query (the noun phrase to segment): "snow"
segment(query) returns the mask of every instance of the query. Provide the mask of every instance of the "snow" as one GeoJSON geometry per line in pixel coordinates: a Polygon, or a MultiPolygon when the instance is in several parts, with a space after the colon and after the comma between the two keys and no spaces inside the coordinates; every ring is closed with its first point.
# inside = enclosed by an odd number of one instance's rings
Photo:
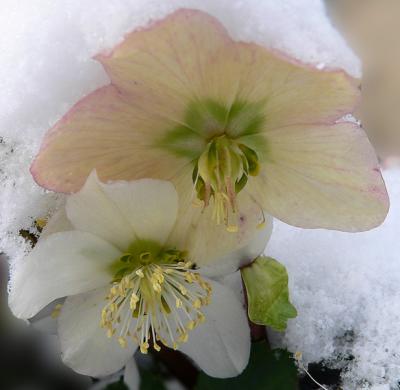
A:
{"type": "Polygon", "coordinates": [[[213,0],[96,0],[95,7],[93,2],[78,0],[2,0],[2,9],[0,15],[0,141],[0,248],[14,259],[20,257],[28,247],[17,233],[20,228],[29,228],[36,218],[46,216],[57,204],[57,197],[42,190],[35,186],[28,170],[31,161],[38,150],[44,132],[78,100],[93,90],[110,82],[101,66],[91,57],[104,50],[110,48],[123,39],[124,34],[155,19],[160,18],[181,6],[202,9],[218,17],[226,26],[235,38],[259,43],[286,52],[304,62],[326,67],[342,67],[355,76],[360,75],[360,63],[328,21],[321,0],[251,1],[213,0]]]}
{"type": "MultiPolygon", "coordinates": [[[[284,52],[302,61],[323,68],[342,67],[355,77],[360,75],[360,63],[328,20],[321,0],[217,0],[97,0],[93,2],[86,0],[1,0],[0,25],[0,247],[15,263],[31,247],[18,234],[20,229],[33,229],[33,220],[48,216],[63,200],[62,196],[46,192],[35,185],[29,173],[29,166],[40,145],[43,134],[80,98],[109,81],[103,69],[92,57],[99,52],[112,47],[128,32],[181,7],[202,9],[218,17],[236,39],[255,42],[284,52]]],[[[324,231],[303,231],[277,223],[268,253],[286,264],[289,270],[293,300],[299,311],[299,317],[290,323],[287,335],[275,341],[302,352],[306,361],[330,360],[334,364],[339,364],[337,356],[348,352],[356,358],[349,364],[348,383],[354,384],[361,378],[377,385],[393,382],[400,377],[399,358],[395,349],[400,343],[398,284],[400,269],[397,265],[395,212],[399,213],[399,206],[392,198],[394,204],[389,218],[383,227],[372,232],[354,235],[324,231]]],[[[399,197],[400,181],[398,172],[390,171],[386,175],[392,196],[399,197]]]]}
{"type": "Polygon", "coordinates": [[[304,230],[292,227],[276,221],[273,234],[266,252],[286,265],[289,275],[292,301],[298,310],[299,316],[290,322],[285,335],[270,334],[275,344],[287,346],[292,352],[301,351],[305,362],[313,362],[325,359],[333,366],[347,367],[344,375],[345,389],[360,389],[366,381],[377,386],[390,385],[395,389],[400,378],[400,291],[399,287],[400,275],[400,245],[399,241],[400,223],[400,169],[393,169],[383,172],[391,200],[391,206],[389,214],[383,225],[371,231],[362,233],[346,233],[322,230],[304,230]],[[355,359],[346,361],[351,355],[355,359]]]}

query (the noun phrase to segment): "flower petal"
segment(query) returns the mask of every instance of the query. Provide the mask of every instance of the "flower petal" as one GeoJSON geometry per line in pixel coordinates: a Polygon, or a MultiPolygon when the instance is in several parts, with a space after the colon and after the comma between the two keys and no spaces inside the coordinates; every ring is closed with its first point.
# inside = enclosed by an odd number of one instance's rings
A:
{"type": "Polygon", "coordinates": [[[364,132],[354,124],[341,123],[333,126],[292,126],[268,132],[266,136],[269,151],[263,172],[249,182],[256,197],[270,214],[289,224],[305,228],[323,228],[347,231],[364,231],[377,226],[385,219],[389,204],[388,197],[375,154],[364,132]]]}
{"type": "Polygon", "coordinates": [[[71,231],[67,232],[56,233],[38,242],[36,246],[24,260],[15,264],[11,274],[9,301],[9,306],[16,317],[28,319],[32,317],[52,301],[58,298],[88,291],[108,283],[113,278],[108,268],[121,253],[113,246],[99,238],[84,232],[71,231]]]}
{"type": "Polygon", "coordinates": [[[137,346],[131,341],[128,342],[127,348],[122,348],[115,338],[108,338],[104,329],[100,327],[101,312],[106,303],[105,298],[109,292],[109,288],[100,288],[89,293],[68,297],[62,308],[60,316],[58,320],[58,332],[61,344],[62,358],[63,362],[77,372],[81,374],[96,377],[101,377],[109,375],[123,368],[123,367],[136,350],[137,346]]]}
{"type": "Polygon", "coordinates": [[[190,332],[188,342],[180,345],[179,349],[193,359],[198,366],[207,374],[214,377],[224,378],[236,376],[242,372],[247,365],[249,359],[250,349],[250,332],[245,309],[241,303],[230,289],[215,281],[207,280],[212,285],[212,289],[211,303],[202,310],[206,317],[206,321],[190,332]]]}
{"type": "Polygon", "coordinates": [[[193,187],[190,167],[183,174],[173,179],[179,195],[179,212],[177,222],[168,241],[171,245],[188,250],[191,260],[201,267],[207,267],[206,273],[214,276],[226,272],[233,272],[244,262],[251,260],[261,254],[267,243],[272,229],[272,220],[268,215],[264,227],[258,228],[264,216],[261,206],[255,202],[247,192],[243,191],[239,193],[237,198],[238,210],[237,216],[238,222],[238,232],[228,232],[225,224],[217,225],[212,217],[213,209],[212,203],[204,209],[200,206],[193,205],[193,187]]]}
{"type": "MultiPolygon", "coordinates": [[[[161,92],[174,101],[181,99],[186,104],[188,100],[204,96],[210,98],[209,89],[216,89],[211,80],[205,77],[209,68],[213,65],[213,61],[216,54],[221,48],[232,42],[223,26],[215,18],[204,12],[188,9],[180,9],[167,17],[152,24],[147,28],[137,30],[128,35],[123,42],[109,54],[97,56],[111,78],[112,82],[122,91],[136,95],[138,90],[143,86],[150,91],[157,93],[161,92]]],[[[223,76],[223,67],[218,70],[223,76]]]]}
{"type": "MultiPolygon", "coordinates": [[[[236,249],[232,244],[232,251],[227,251],[227,253],[221,257],[212,256],[212,253],[209,254],[210,257],[204,260],[204,264],[201,270],[202,274],[211,277],[223,276],[236,271],[241,267],[251,262],[261,254],[262,254],[271,236],[273,228],[273,220],[271,216],[266,216],[265,225],[257,229],[250,229],[253,231],[253,235],[244,246],[240,246],[236,249]]],[[[228,233],[232,235],[236,233],[228,233]]]]}
{"type": "Polygon", "coordinates": [[[172,183],[165,181],[150,179],[142,179],[131,182],[117,182],[101,185],[104,192],[115,204],[119,211],[131,225],[136,235],[141,239],[153,240],[163,245],[174,225],[177,217],[178,209],[178,195],[172,183]]]}
{"type": "Polygon", "coordinates": [[[75,229],[91,233],[111,243],[117,247],[122,251],[126,250],[135,238],[135,233],[124,212],[109,196],[104,189],[106,186],[101,185],[95,171],[93,171],[86,182],[83,188],[77,193],[68,197],[66,205],[66,212],[68,217],[75,229]]]}
{"type": "Polygon", "coordinates": [[[40,239],[42,240],[52,234],[64,231],[69,231],[74,230],[74,228],[67,216],[65,208],[65,204],[52,215],[44,227],[42,232],[40,235],[40,239]]]}
{"type": "Polygon", "coordinates": [[[129,390],[138,390],[140,385],[140,376],[139,371],[134,358],[132,357],[133,358],[129,359],[125,366],[124,375],[124,382],[126,386],[127,386],[129,390]]]}
{"type": "MultiPolygon", "coordinates": [[[[254,115],[260,110],[263,120],[256,127],[266,130],[294,124],[317,123],[331,123],[346,114],[353,112],[361,94],[357,87],[357,82],[341,70],[319,70],[314,67],[302,64],[281,54],[255,44],[243,43],[237,43],[223,48],[214,62],[225,64],[225,78],[241,80],[237,89],[236,102],[245,102],[251,115],[251,104],[255,105],[254,115]]],[[[231,124],[228,133],[234,136],[254,131],[254,126],[247,129],[243,127],[243,123],[251,123],[248,118],[239,118],[231,124]]]]}
{"type": "MultiPolygon", "coordinates": [[[[39,153],[32,165],[31,172],[38,184],[49,189],[61,192],[76,192],[82,187],[92,170],[96,169],[101,180],[131,180],[144,177],[163,178],[167,179],[175,174],[187,163],[186,159],[179,158],[153,145],[167,129],[175,127],[177,122],[160,115],[155,104],[144,95],[137,99],[128,99],[113,86],[110,85],[97,90],[77,103],[46,135],[39,153]],[[148,103],[143,107],[138,105],[138,101],[148,103]]],[[[175,109],[172,103],[165,101],[163,106],[175,109]]],[[[174,118],[180,118],[183,109],[177,114],[170,114],[174,118]]]]}

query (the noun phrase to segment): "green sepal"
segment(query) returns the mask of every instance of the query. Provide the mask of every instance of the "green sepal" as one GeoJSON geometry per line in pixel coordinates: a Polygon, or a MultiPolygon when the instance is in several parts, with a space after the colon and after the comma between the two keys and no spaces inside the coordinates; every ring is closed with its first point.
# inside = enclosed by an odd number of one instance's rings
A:
{"type": "Polygon", "coordinates": [[[290,302],[289,298],[288,279],[288,275],[285,267],[273,258],[260,256],[250,265],[241,270],[242,277],[247,291],[248,309],[248,314],[251,321],[257,324],[268,326],[279,331],[285,331],[288,319],[297,317],[297,313],[296,309],[290,302]]]}

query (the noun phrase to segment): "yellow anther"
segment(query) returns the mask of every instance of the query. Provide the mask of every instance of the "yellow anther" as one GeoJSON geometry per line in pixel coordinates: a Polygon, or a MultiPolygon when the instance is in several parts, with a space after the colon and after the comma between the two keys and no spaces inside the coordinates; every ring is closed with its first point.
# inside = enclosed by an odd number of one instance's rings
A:
{"type": "Polygon", "coordinates": [[[178,308],[182,308],[183,306],[182,300],[181,300],[177,298],[176,301],[176,307],[178,308]]]}
{"type": "Polygon", "coordinates": [[[201,301],[200,299],[196,299],[193,303],[193,307],[197,309],[200,309],[202,305],[201,301]]]}
{"type": "Polygon", "coordinates": [[[193,283],[194,280],[192,276],[192,273],[188,272],[185,275],[185,280],[189,283],[193,283]]]}
{"type": "Polygon", "coordinates": [[[137,274],[140,278],[144,278],[144,274],[142,270],[141,269],[137,269],[139,270],[136,270],[136,276],[137,274]]]}
{"type": "Polygon", "coordinates": [[[188,340],[188,333],[184,332],[185,333],[182,333],[178,339],[178,341],[182,343],[186,343],[188,340]]]}
{"type": "Polygon", "coordinates": [[[112,296],[116,296],[118,294],[118,290],[116,286],[113,286],[110,290],[110,292],[112,296]]]}
{"type": "Polygon", "coordinates": [[[146,354],[148,353],[149,344],[146,342],[140,344],[140,349],[141,353],[146,354]]]}
{"type": "Polygon", "coordinates": [[[153,344],[154,349],[158,352],[161,350],[161,347],[156,343],[153,344]]]}
{"type": "Polygon", "coordinates": [[[182,295],[187,295],[187,290],[184,286],[180,285],[179,284],[179,289],[182,295]]]}
{"type": "Polygon", "coordinates": [[[186,325],[186,328],[189,330],[193,330],[195,328],[196,324],[197,323],[193,320],[189,321],[186,325]]]}
{"type": "Polygon", "coordinates": [[[111,328],[110,327],[107,331],[107,337],[110,338],[115,334],[115,330],[111,328]]]}
{"type": "Polygon", "coordinates": [[[204,314],[203,313],[199,313],[197,314],[197,318],[199,322],[199,323],[203,323],[204,322],[206,318],[204,314]]]}
{"type": "Polygon", "coordinates": [[[178,349],[178,344],[175,342],[173,342],[172,347],[175,351],[176,350],[178,349]]]}
{"type": "Polygon", "coordinates": [[[152,284],[153,289],[158,293],[161,293],[162,289],[161,290],[161,285],[158,283],[156,282],[152,284]]]}
{"type": "Polygon", "coordinates": [[[256,226],[257,229],[260,230],[264,229],[266,225],[265,221],[264,221],[260,223],[256,226]]]}
{"type": "Polygon", "coordinates": [[[239,228],[238,225],[228,225],[226,228],[227,231],[231,233],[234,233],[238,232],[239,228]]]}
{"type": "Polygon", "coordinates": [[[35,220],[36,226],[41,229],[42,229],[46,226],[47,222],[47,219],[43,218],[39,218],[35,220]]]}
{"type": "Polygon", "coordinates": [[[118,341],[120,345],[122,348],[126,348],[127,346],[127,340],[123,337],[118,337],[118,341]]]}

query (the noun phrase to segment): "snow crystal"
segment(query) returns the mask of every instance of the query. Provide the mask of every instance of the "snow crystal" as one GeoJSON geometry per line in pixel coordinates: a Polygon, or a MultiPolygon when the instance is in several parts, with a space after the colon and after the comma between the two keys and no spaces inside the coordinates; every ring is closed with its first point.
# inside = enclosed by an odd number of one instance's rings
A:
{"type": "Polygon", "coordinates": [[[287,332],[284,336],[275,334],[271,335],[275,344],[288,346],[291,351],[301,351],[306,362],[314,362],[325,360],[333,367],[344,367],[345,389],[369,388],[367,384],[382,385],[382,389],[396,388],[400,378],[400,291],[399,287],[400,275],[400,245],[399,241],[400,223],[400,169],[394,169],[383,172],[391,200],[391,207],[388,217],[382,226],[371,231],[362,233],[346,233],[322,230],[304,230],[288,226],[277,221],[266,253],[287,265],[290,281],[291,297],[299,313],[298,317],[290,322],[287,332]]]}

